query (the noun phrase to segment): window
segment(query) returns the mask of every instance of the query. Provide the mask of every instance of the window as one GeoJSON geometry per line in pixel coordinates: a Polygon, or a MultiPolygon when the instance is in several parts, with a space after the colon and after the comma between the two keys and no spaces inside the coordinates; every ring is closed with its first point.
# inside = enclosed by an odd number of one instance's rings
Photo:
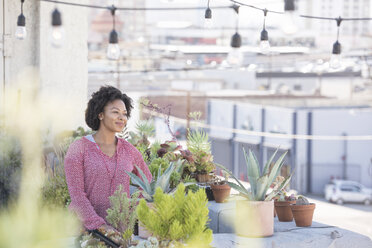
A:
{"type": "Polygon", "coordinates": [[[361,192],[361,188],[357,185],[341,185],[340,190],[346,192],[361,192]]]}

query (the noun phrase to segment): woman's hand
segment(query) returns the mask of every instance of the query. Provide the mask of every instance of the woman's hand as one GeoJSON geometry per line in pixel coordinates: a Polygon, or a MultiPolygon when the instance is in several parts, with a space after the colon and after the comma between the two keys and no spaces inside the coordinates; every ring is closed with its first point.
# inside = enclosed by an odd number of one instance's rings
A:
{"type": "Polygon", "coordinates": [[[101,232],[106,235],[110,236],[114,234],[119,234],[120,236],[120,234],[116,229],[109,225],[105,224],[102,225],[97,229],[101,232]]]}

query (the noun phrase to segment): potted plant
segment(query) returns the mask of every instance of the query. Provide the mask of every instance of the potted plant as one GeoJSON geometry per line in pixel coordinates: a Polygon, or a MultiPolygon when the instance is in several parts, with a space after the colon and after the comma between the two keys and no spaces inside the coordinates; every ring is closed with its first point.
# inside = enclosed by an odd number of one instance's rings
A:
{"type": "Polygon", "coordinates": [[[289,222],[293,221],[293,217],[290,205],[296,203],[296,197],[292,194],[288,196],[287,194],[286,196],[286,192],[282,192],[273,200],[275,200],[274,203],[275,211],[278,217],[278,220],[281,222],[289,222]]]}
{"type": "Polygon", "coordinates": [[[183,157],[187,161],[186,166],[187,170],[191,173],[195,173],[195,178],[196,176],[197,181],[202,183],[210,181],[212,177],[211,172],[215,169],[215,165],[213,161],[213,157],[211,153],[211,146],[208,140],[208,135],[204,131],[200,130],[190,131],[187,138],[187,144],[188,150],[181,150],[180,152],[183,157]]]}
{"type": "Polygon", "coordinates": [[[300,227],[304,227],[311,226],[312,224],[313,215],[315,208],[315,203],[309,203],[309,201],[303,196],[298,196],[298,199],[297,199],[295,204],[290,205],[294,219],[295,219],[296,226],[300,227]]]}
{"type": "MultiPolygon", "coordinates": [[[[213,175],[211,172],[216,168],[213,161],[213,157],[211,153],[211,144],[209,141],[208,134],[201,129],[192,130],[188,129],[187,142],[187,150],[180,150],[181,155],[186,161],[185,168],[188,173],[192,175],[196,178],[198,182],[203,183],[209,182],[212,179],[213,175]]],[[[202,114],[201,112],[193,112],[189,114],[189,118],[199,121],[202,114]]]]}
{"type": "Polygon", "coordinates": [[[231,186],[228,183],[228,175],[225,171],[224,173],[224,177],[225,176],[224,180],[220,180],[222,179],[218,177],[216,177],[210,185],[213,193],[214,198],[217,204],[218,203],[223,203],[230,194],[231,190],[231,186]]]}
{"type": "MultiPolygon", "coordinates": [[[[168,193],[174,193],[174,189],[170,188],[170,182],[171,176],[174,170],[183,162],[179,160],[175,162],[171,162],[169,167],[162,174],[160,166],[156,177],[154,177],[151,182],[148,182],[143,172],[139,167],[135,166],[141,176],[141,178],[134,174],[130,172],[126,172],[130,177],[133,183],[137,185],[141,188],[141,192],[143,196],[147,202],[150,208],[153,206],[152,202],[154,202],[154,196],[157,188],[160,188],[163,192],[168,193]]],[[[142,238],[146,238],[150,236],[150,233],[147,232],[139,222],[139,236],[142,238]]],[[[193,182],[189,182],[184,184],[186,186],[194,184],[193,182]]]]}
{"type": "Polygon", "coordinates": [[[206,195],[204,191],[200,189],[196,193],[190,192],[186,195],[185,192],[185,187],[181,182],[173,195],[164,193],[161,188],[157,188],[154,197],[154,203],[151,209],[142,198],[137,209],[138,220],[157,238],[161,247],[180,247],[180,243],[186,243],[188,247],[208,247],[212,240],[212,230],[207,227],[208,219],[209,219],[206,195]],[[171,242],[174,246],[168,246],[171,242]]]}
{"type": "Polygon", "coordinates": [[[257,158],[250,149],[248,155],[244,149],[243,149],[246,162],[248,180],[249,178],[250,188],[246,188],[239,179],[236,178],[231,172],[221,165],[217,165],[231,176],[237,183],[227,182],[234,189],[238,191],[243,200],[236,200],[236,216],[235,225],[237,235],[253,237],[264,237],[273,235],[274,229],[274,224],[273,213],[274,209],[273,198],[287,185],[290,180],[291,176],[287,178],[279,185],[278,189],[266,194],[270,186],[278,176],[283,165],[283,162],[286,152],[276,161],[270,170],[270,166],[278,150],[273,154],[266,164],[261,174],[257,158]]]}

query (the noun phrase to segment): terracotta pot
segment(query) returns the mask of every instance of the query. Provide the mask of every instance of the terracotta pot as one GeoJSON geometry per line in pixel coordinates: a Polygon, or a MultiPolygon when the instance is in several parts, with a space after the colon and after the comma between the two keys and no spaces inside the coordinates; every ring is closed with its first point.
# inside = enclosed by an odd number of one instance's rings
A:
{"type": "Polygon", "coordinates": [[[312,224],[313,215],[316,204],[312,203],[309,205],[290,205],[294,219],[295,219],[296,226],[300,227],[304,227],[311,226],[312,224]]]}
{"type": "Polygon", "coordinates": [[[231,188],[226,182],[225,184],[219,185],[211,184],[211,186],[213,193],[214,198],[217,204],[218,203],[223,203],[228,196],[230,195],[231,188]]]}
{"type": "Polygon", "coordinates": [[[201,174],[197,173],[196,176],[197,181],[201,183],[209,182],[210,181],[212,177],[209,173],[201,174]]]}
{"type": "MultiPolygon", "coordinates": [[[[152,232],[151,234],[143,225],[139,220],[138,222],[138,236],[141,238],[146,239],[151,236],[152,236],[152,232]]],[[[150,209],[154,209],[153,203],[151,202],[147,202],[147,204],[150,209]]]]}
{"type": "Polygon", "coordinates": [[[293,221],[293,217],[292,212],[290,205],[296,203],[295,199],[294,201],[276,201],[274,202],[275,210],[277,214],[278,218],[279,221],[284,222],[289,222],[293,221]]]}
{"type": "Polygon", "coordinates": [[[274,232],[274,220],[273,216],[274,208],[274,201],[253,201],[243,200],[241,201],[236,201],[236,215],[235,220],[236,234],[241,236],[254,237],[263,237],[272,236],[274,232]]]}

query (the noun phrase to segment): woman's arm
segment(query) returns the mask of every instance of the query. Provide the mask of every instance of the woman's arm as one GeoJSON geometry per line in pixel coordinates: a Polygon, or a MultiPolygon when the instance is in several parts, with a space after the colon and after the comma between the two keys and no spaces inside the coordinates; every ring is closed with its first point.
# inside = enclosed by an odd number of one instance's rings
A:
{"type": "Polygon", "coordinates": [[[71,144],[65,157],[64,163],[65,165],[65,172],[68,189],[70,194],[71,200],[70,208],[77,212],[83,223],[86,228],[90,230],[96,229],[102,225],[106,224],[105,220],[98,215],[95,211],[89,200],[86,195],[84,187],[84,179],[83,166],[84,168],[83,160],[84,162],[83,156],[84,146],[83,142],[80,140],[71,144]]]}

